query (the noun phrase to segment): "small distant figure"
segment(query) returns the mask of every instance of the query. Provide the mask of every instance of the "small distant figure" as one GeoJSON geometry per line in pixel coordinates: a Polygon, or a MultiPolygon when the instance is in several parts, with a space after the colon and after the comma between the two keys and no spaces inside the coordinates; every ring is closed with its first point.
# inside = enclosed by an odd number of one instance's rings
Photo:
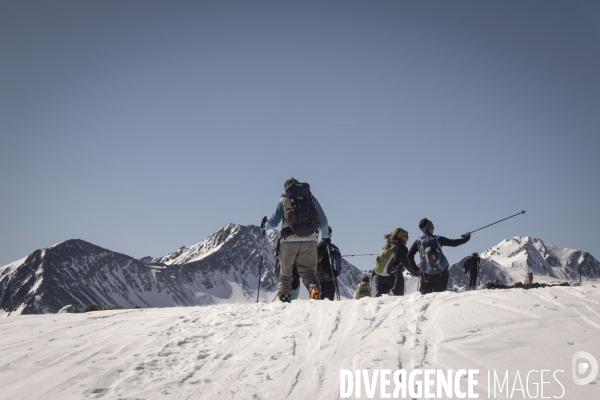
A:
{"type": "Polygon", "coordinates": [[[493,282],[489,282],[486,284],[486,288],[489,289],[509,289],[512,287],[500,284],[498,279],[494,279],[494,281],[493,282]]]}
{"type": "Polygon", "coordinates": [[[358,284],[355,299],[360,299],[364,297],[371,297],[371,290],[370,279],[368,276],[364,276],[358,284]]]}
{"type": "Polygon", "coordinates": [[[527,272],[525,280],[524,285],[532,285],[533,283],[533,273],[531,272],[527,272]]]}
{"type": "Polygon", "coordinates": [[[465,274],[470,273],[470,277],[469,281],[467,285],[467,290],[475,290],[477,286],[477,280],[478,272],[480,265],[480,258],[479,253],[475,252],[465,260],[464,266],[465,274]]]}
{"type": "Polygon", "coordinates": [[[486,284],[486,288],[489,289],[493,289],[497,288],[498,284],[498,279],[494,279],[494,281],[493,282],[489,282],[486,284]]]}

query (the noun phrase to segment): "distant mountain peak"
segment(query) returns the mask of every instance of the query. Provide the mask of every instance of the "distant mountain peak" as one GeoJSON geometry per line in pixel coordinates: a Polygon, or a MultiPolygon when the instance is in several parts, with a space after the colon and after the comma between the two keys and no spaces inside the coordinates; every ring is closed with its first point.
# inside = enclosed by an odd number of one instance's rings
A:
{"type": "MultiPolygon", "coordinates": [[[[84,307],[91,304],[107,304],[124,306],[157,307],[203,305],[225,302],[247,302],[256,300],[260,272],[260,299],[266,302],[277,288],[277,282],[274,274],[275,256],[269,240],[277,235],[263,236],[261,228],[251,225],[227,224],[201,242],[191,246],[183,246],[163,257],[138,259],[105,249],[80,239],[71,239],[43,249],[37,250],[27,257],[0,268],[0,308],[10,314],[55,313],[67,306],[72,305],[84,307]]],[[[341,296],[351,297],[362,274],[358,269],[344,260],[344,270],[339,278],[341,296]]]]}
{"type": "MultiPolygon", "coordinates": [[[[481,258],[486,261],[485,276],[491,280],[498,279],[507,284],[523,281],[527,272],[533,272],[535,281],[574,281],[579,280],[579,272],[580,268],[583,279],[600,279],[600,263],[588,253],[583,251],[557,247],[540,239],[527,236],[516,236],[510,239],[506,239],[482,253],[481,258]]],[[[466,279],[456,272],[454,283],[461,282],[466,279]]],[[[464,263],[464,259],[453,266],[455,271],[459,271],[464,263]]]]}

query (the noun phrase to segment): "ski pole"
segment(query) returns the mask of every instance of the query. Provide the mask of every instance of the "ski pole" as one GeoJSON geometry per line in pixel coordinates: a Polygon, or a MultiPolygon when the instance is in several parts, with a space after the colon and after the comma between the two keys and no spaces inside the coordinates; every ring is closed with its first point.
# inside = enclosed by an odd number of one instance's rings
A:
{"type": "MultiPolygon", "coordinates": [[[[257,304],[259,300],[260,288],[261,276],[262,272],[263,254],[262,255],[263,249],[261,248],[260,262],[259,267],[258,283],[257,298],[257,304]]],[[[263,234],[263,239],[264,237],[264,230],[262,230],[263,234]]]]}
{"type": "MultiPolygon", "coordinates": [[[[485,226],[476,230],[469,232],[472,233],[473,233],[486,228],[493,225],[511,218],[521,214],[525,214],[526,211],[524,210],[520,212],[509,217],[502,219],[491,224],[485,226]]],[[[464,233],[461,237],[465,237],[464,233]]]]}
{"type": "MultiPolygon", "coordinates": [[[[260,286],[262,269],[263,257],[263,245],[261,242],[261,251],[259,269],[258,281],[257,300],[257,304],[259,300],[260,286]]],[[[267,220],[267,219],[266,215],[261,222],[261,227],[263,239],[264,243],[265,231],[264,227],[267,220]]]]}
{"type": "Polygon", "coordinates": [[[359,254],[355,255],[344,255],[341,257],[349,257],[366,256],[370,256],[379,255],[377,254],[359,254]]]}

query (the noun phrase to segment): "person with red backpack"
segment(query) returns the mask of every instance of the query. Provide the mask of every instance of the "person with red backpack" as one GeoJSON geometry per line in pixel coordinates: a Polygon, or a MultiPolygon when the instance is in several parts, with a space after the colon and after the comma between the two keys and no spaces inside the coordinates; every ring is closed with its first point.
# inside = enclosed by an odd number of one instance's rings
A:
{"type": "Polygon", "coordinates": [[[295,262],[300,277],[307,288],[311,299],[320,299],[321,291],[317,274],[317,247],[318,231],[320,230],[323,240],[330,245],[328,229],[328,222],[324,212],[316,198],[311,194],[309,183],[301,183],[293,177],[284,182],[284,193],[279,200],[275,212],[271,218],[264,217],[261,225],[265,230],[277,228],[282,221],[281,238],[281,244],[279,258],[281,269],[281,273],[279,277],[278,294],[281,302],[291,302],[292,284],[292,270],[295,262]]]}
{"type": "Polygon", "coordinates": [[[419,223],[419,227],[423,233],[423,236],[416,240],[411,247],[408,254],[409,263],[414,268],[419,270],[420,278],[420,291],[423,295],[428,293],[445,291],[447,287],[449,274],[448,269],[450,265],[442,250],[442,246],[457,247],[469,241],[471,236],[470,232],[466,232],[463,239],[450,239],[440,236],[434,235],[434,226],[432,222],[426,218],[422,218],[419,223]],[[414,260],[414,257],[418,251],[421,259],[418,268],[414,260]]]}

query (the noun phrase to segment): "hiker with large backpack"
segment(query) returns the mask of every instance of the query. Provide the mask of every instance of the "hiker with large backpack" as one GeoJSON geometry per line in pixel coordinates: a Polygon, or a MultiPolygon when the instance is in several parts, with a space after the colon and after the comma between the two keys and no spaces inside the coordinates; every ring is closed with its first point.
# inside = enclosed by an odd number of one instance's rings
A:
{"type": "Polygon", "coordinates": [[[371,297],[371,290],[370,279],[368,276],[364,276],[358,284],[356,294],[354,298],[358,300],[365,297],[371,297]]]}
{"type": "Polygon", "coordinates": [[[317,276],[317,247],[318,231],[319,229],[324,240],[329,244],[328,221],[318,201],[311,193],[309,184],[300,182],[294,178],[290,178],[284,184],[284,193],[279,200],[275,212],[271,218],[266,220],[265,229],[276,229],[282,221],[281,236],[281,244],[279,258],[281,269],[281,273],[279,277],[278,296],[282,302],[291,302],[292,284],[292,272],[294,263],[296,263],[298,273],[308,290],[310,299],[320,299],[320,293],[319,280],[317,276]]]}
{"type": "MultiPolygon", "coordinates": [[[[339,298],[339,291],[337,283],[337,278],[340,274],[342,270],[342,257],[338,247],[330,242],[328,243],[323,239],[318,245],[318,261],[317,270],[322,292],[321,295],[322,300],[326,298],[333,301],[337,294],[339,298]]],[[[332,231],[331,225],[329,228],[329,239],[331,239],[332,231]]]]}
{"type": "Polygon", "coordinates": [[[464,265],[465,274],[470,273],[470,279],[467,285],[467,290],[475,290],[477,286],[477,282],[478,270],[480,266],[480,258],[479,253],[475,252],[465,260],[464,265]]]}
{"type": "Polygon", "coordinates": [[[418,251],[420,258],[420,262],[418,268],[420,276],[420,292],[423,294],[445,291],[447,287],[449,274],[449,263],[442,250],[442,246],[457,247],[469,241],[471,236],[470,232],[465,233],[463,239],[450,239],[432,234],[435,228],[432,222],[426,218],[422,218],[419,223],[419,227],[423,233],[423,236],[416,240],[411,247],[408,256],[409,261],[413,268],[417,268],[414,257],[418,251]]]}
{"type": "Polygon", "coordinates": [[[405,288],[403,271],[406,269],[412,276],[418,276],[418,269],[412,267],[408,261],[408,250],[406,246],[409,236],[407,231],[401,228],[397,228],[392,233],[383,235],[387,242],[377,257],[374,271],[376,282],[376,292],[375,297],[379,297],[384,294],[389,294],[390,289],[394,296],[404,296],[404,286],[405,288]]]}

